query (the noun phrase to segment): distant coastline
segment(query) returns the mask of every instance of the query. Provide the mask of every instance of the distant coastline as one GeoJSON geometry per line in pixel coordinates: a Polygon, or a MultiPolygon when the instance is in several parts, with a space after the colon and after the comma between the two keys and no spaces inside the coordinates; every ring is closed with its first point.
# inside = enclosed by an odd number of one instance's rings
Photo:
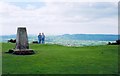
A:
{"type": "MultiPolygon", "coordinates": [[[[53,37],[66,39],[79,40],[94,40],[107,41],[114,41],[118,39],[118,35],[112,34],[65,34],[61,35],[46,35],[46,37],[53,37]]],[[[14,34],[10,34],[12,35],[0,35],[0,38],[4,39],[5,38],[16,38],[16,35],[14,34]]],[[[35,37],[37,38],[37,35],[33,34],[30,34],[29,33],[28,38],[35,37]]]]}
{"type": "MultiPolygon", "coordinates": [[[[108,34],[65,34],[61,35],[46,35],[46,43],[49,44],[57,44],[71,46],[87,46],[102,45],[107,45],[109,41],[110,42],[116,42],[114,41],[118,40],[118,35],[108,34]]],[[[16,39],[16,35],[14,34],[12,35],[6,35],[0,36],[0,42],[5,42],[5,43],[10,39],[16,39]]],[[[32,43],[32,41],[37,41],[38,39],[37,40],[37,35],[32,35],[30,34],[28,35],[29,43],[32,43]]]]}

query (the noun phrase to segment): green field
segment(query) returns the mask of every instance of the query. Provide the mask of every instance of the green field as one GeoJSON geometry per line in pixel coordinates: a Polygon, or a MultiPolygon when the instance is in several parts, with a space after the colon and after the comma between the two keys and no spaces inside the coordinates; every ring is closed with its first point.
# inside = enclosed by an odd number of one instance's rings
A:
{"type": "Polygon", "coordinates": [[[15,44],[9,43],[2,43],[2,66],[3,66],[2,70],[3,74],[114,74],[118,73],[118,46],[116,45],[112,45],[94,46],[76,47],[69,47],[65,46],[48,44],[42,45],[34,44],[30,44],[30,48],[35,50],[36,54],[30,55],[15,55],[4,53],[7,51],[15,47],[15,44]]]}

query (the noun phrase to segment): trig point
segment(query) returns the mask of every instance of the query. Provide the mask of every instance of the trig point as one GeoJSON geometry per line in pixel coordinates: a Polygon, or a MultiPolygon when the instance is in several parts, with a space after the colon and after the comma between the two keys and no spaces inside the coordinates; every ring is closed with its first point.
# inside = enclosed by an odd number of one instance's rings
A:
{"type": "Polygon", "coordinates": [[[26,27],[18,27],[17,32],[16,41],[16,45],[14,50],[13,48],[13,54],[22,55],[27,55],[34,54],[34,51],[31,49],[29,49],[29,46],[27,32],[26,27]]]}
{"type": "Polygon", "coordinates": [[[29,49],[28,39],[27,32],[25,27],[19,27],[17,30],[16,44],[16,49],[22,50],[25,49],[29,49]]]}

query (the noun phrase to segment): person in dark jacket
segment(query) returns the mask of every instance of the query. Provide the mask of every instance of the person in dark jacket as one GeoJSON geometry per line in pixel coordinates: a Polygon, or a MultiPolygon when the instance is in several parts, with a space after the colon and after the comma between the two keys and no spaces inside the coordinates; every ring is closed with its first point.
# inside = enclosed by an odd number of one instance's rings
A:
{"type": "Polygon", "coordinates": [[[38,43],[41,44],[42,37],[41,33],[39,33],[38,38],[38,43]]]}

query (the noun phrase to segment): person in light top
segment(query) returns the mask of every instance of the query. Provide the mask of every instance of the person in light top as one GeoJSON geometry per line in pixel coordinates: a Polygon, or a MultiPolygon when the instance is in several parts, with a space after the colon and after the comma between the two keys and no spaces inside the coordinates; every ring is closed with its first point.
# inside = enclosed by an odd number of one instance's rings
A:
{"type": "Polygon", "coordinates": [[[42,44],[45,44],[45,36],[43,32],[42,35],[42,44]]]}

